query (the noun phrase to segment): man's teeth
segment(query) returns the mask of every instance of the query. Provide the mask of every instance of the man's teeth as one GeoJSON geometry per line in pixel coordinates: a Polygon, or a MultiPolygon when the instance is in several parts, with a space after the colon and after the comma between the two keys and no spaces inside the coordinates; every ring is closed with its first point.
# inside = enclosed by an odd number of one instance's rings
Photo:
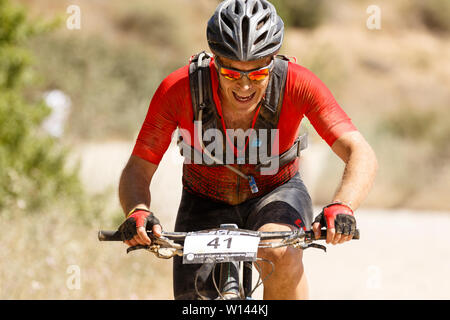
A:
{"type": "Polygon", "coordinates": [[[236,99],[243,102],[249,101],[253,98],[254,94],[247,96],[241,96],[235,93],[234,94],[236,99]]]}

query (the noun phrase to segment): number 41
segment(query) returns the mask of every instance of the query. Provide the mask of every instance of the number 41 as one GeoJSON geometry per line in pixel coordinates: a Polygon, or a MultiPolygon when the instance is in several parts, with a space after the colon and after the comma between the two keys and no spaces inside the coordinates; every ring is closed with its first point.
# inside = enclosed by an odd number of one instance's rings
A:
{"type": "MultiPolygon", "coordinates": [[[[220,246],[219,239],[221,238],[217,237],[215,238],[206,245],[209,246],[213,246],[215,250],[216,249],[220,246]]],[[[222,240],[224,241],[222,242],[227,242],[227,249],[230,249],[231,245],[232,238],[231,237],[227,239],[222,240]]]]}

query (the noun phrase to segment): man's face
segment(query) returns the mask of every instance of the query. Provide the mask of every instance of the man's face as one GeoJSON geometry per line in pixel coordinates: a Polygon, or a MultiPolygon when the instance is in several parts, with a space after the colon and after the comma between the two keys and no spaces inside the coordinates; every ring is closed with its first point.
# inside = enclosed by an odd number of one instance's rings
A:
{"type": "MultiPolygon", "coordinates": [[[[231,80],[225,77],[219,72],[219,90],[221,95],[222,103],[229,105],[236,111],[243,111],[255,109],[264,96],[269,80],[269,76],[262,80],[251,80],[246,76],[242,76],[242,78],[237,80],[231,80]]],[[[245,62],[232,60],[227,58],[215,56],[217,61],[217,57],[223,68],[230,68],[243,71],[253,70],[263,68],[269,65],[273,57],[269,57],[253,61],[249,61],[245,62]]]]}

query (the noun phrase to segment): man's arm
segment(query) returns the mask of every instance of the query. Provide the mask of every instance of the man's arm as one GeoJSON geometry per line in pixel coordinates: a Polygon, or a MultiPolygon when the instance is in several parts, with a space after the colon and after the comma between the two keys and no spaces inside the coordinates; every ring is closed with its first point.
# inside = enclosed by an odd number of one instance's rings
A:
{"type": "MultiPolygon", "coordinates": [[[[122,173],[119,185],[119,197],[121,205],[126,216],[131,210],[138,208],[149,210],[151,198],[150,191],[150,184],[154,174],[158,166],[136,156],[132,155],[129,160],[122,173]]],[[[138,244],[150,245],[150,240],[147,235],[145,228],[141,227],[137,229],[137,234],[133,239],[124,242],[132,247],[138,244]]],[[[161,229],[160,225],[155,225],[152,230],[157,236],[161,234],[161,229]]]]}
{"type": "MultiPolygon", "coordinates": [[[[344,208],[351,213],[357,209],[368,194],[373,184],[378,166],[377,160],[373,150],[361,134],[355,130],[344,134],[333,143],[332,149],[346,164],[342,179],[337,191],[333,198],[333,203],[341,203],[345,205],[344,208]],[[351,211],[347,208],[345,206],[350,207],[351,211]]],[[[352,235],[344,235],[340,233],[336,233],[336,228],[332,226],[327,229],[327,243],[337,244],[351,240],[352,235]]],[[[313,229],[317,238],[320,233],[321,224],[318,222],[313,223],[313,229]]],[[[339,219],[339,210],[343,209],[333,205],[333,209],[337,209],[335,213],[339,219]]],[[[327,210],[331,210],[330,206],[327,210]]],[[[351,217],[354,221],[356,223],[353,217],[351,217]]],[[[322,214],[324,214],[325,208],[322,214]]]]}
{"type": "Polygon", "coordinates": [[[346,164],[343,176],[339,187],[333,199],[333,202],[342,202],[350,206],[352,210],[356,210],[367,196],[373,184],[376,174],[378,166],[377,160],[374,151],[361,134],[356,131],[352,131],[344,134],[333,143],[332,149],[346,164]]]}
{"type": "Polygon", "coordinates": [[[132,210],[138,207],[141,208],[149,209],[150,207],[151,196],[149,187],[153,176],[158,166],[136,156],[132,155],[131,156],[121,175],[119,186],[119,197],[121,205],[126,216],[132,210]]]}

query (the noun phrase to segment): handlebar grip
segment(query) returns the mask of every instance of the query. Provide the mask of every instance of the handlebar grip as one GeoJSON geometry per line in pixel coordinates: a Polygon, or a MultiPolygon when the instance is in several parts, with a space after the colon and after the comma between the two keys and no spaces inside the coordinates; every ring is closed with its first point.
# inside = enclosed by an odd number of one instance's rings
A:
{"type": "MultiPolygon", "coordinates": [[[[326,240],[327,234],[327,229],[321,229],[321,234],[319,240],[326,240]]],[[[356,229],[354,234],[352,240],[359,240],[360,238],[360,233],[359,229],[356,229]]]]}
{"type": "Polygon", "coordinates": [[[98,233],[98,240],[101,241],[122,241],[121,233],[118,231],[108,231],[100,230],[98,233]]]}

